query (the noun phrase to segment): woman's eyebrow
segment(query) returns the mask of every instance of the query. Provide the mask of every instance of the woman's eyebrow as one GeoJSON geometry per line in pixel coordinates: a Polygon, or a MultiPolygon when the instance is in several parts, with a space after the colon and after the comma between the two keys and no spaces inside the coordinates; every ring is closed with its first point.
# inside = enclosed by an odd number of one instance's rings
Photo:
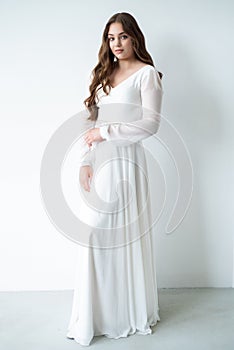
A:
{"type": "MultiPolygon", "coordinates": [[[[125,32],[122,32],[117,35],[125,34],[125,32]]],[[[114,36],[114,34],[108,33],[108,35],[113,36],[114,36]]]]}

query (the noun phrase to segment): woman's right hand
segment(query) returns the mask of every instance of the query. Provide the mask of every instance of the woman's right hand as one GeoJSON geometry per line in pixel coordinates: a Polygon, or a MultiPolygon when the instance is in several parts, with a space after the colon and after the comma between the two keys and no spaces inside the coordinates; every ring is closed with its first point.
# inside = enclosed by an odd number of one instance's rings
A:
{"type": "Polygon", "coordinates": [[[93,174],[93,170],[91,166],[87,165],[85,165],[80,167],[79,180],[81,185],[85,190],[90,192],[90,185],[92,178],[93,174]]]}

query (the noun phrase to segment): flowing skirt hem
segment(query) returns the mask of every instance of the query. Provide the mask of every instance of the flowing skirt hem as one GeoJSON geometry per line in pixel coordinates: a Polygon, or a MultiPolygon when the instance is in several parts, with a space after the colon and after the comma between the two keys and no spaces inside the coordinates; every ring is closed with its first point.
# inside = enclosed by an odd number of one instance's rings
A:
{"type": "Polygon", "coordinates": [[[75,341],[81,345],[85,346],[89,346],[94,336],[104,336],[111,339],[118,339],[122,337],[127,337],[131,335],[137,334],[138,335],[145,335],[152,334],[152,329],[149,327],[155,326],[160,319],[160,317],[158,313],[154,319],[150,322],[147,322],[146,326],[140,327],[133,326],[131,327],[127,330],[118,335],[113,333],[103,331],[101,332],[95,332],[93,336],[89,339],[83,339],[75,335],[75,332],[72,332],[72,329],[69,330],[66,336],[70,339],[74,339],[75,341]]]}

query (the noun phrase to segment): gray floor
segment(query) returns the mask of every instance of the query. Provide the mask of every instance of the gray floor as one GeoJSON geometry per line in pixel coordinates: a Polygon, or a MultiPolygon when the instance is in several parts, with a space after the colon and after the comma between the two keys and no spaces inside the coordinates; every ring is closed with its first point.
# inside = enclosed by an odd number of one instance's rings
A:
{"type": "Polygon", "coordinates": [[[27,350],[59,350],[92,348],[93,349],[132,349],[163,350],[181,349],[192,350],[214,349],[225,350],[234,349],[234,289],[228,288],[187,288],[185,289],[159,289],[160,322],[152,328],[154,332],[150,335],[131,335],[126,338],[114,339],[109,339],[104,336],[95,337],[89,347],[82,346],[71,339],[66,338],[66,330],[71,311],[72,291],[26,292],[0,292],[0,348],[6,350],[22,349],[27,350]]]}

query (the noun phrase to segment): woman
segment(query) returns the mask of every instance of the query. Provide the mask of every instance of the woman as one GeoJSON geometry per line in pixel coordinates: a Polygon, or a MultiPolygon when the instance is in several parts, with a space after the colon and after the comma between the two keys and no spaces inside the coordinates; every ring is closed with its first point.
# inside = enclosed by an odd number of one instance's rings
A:
{"type": "Polygon", "coordinates": [[[144,37],[136,21],[132,15],[123,12],[113,15],[106,24],[99,53],[99,61],[93,71],[93,76],[90,88],[90,96],[84,101],[89,113],[89,121],[95,125],[87,130],[83,137],[83,145],[79,179],[81,187],[85,190],[88,199],[96,189],[101,198],[102,210],[97,210],[97,215],[93,221],[93,227],[89,233],[89,247],[78,246],[78,260],[76,283],[73,300],[72,313],[68,329],[67,337],[73,339],[82,345],[89,345],[95,335],[102,335],[116,339],[136,333],[141,334],[152,334],[151,326],[160,321],[151,228],[152,220],[147,182],[147,166],[142,141],[157,132],[159,127],[163,90],[161,82],[162,73],[156,70],[151,57],[146,49],[144,37]]]}

